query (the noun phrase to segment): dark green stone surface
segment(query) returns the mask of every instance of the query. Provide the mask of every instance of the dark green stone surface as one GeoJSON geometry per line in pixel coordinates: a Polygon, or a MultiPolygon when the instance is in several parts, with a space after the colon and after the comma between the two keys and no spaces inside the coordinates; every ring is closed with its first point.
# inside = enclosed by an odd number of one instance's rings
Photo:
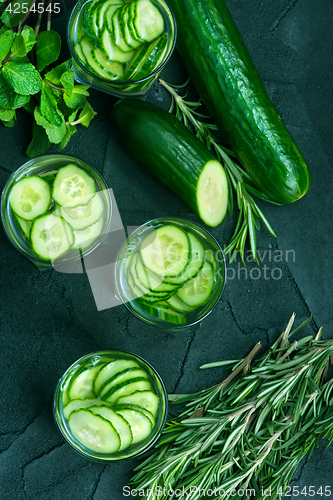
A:
{"type": "MultiPolygon", "coordinates": [[[[228,281],[222,299],[212,314],[200,324],[176,336],[146,326],[131,315],[124,306],[98,312],[86,274],[62,274],[53,270],[40,272],[15,249],[0,230],[0,284],[1,288],[0,335],[1,408],[0,413],[0,500],[121,500],[136,461],[105,465],[88,462],[73,452],[58,433],[52,418],[52,399],[57,380],[71,363],[88,352],[109,347],[128,349],[144,357],[156,367],[165,382],[168,392],[192,392],[220,380],[222,374],[219,370],[199,371],[199,366],[206,362],[245,356],[259,339],[266,347],[277,338],[294,311],[298,323],[311,313],[314,318],[304,331],[314,333],[323,324],[325,338],[332,337],[332,204],[333,37],[333,8],[330,0],[263,0],[228,0],[228,4],[266,87],[283,120],[308,162],[312,175],[312,184],[307,196],[292,205],[281,207],[258,203],[277,232],[276,240],[262,230],[258,236],[261,266],[249,262],[245,270],[239,261],[228,266],[228,281]]],[[[111,106],[115,98],[91,90],[91,102],[98,115],[87,129],[80,128],[63,152],[81,158],[99,169],[114,192],[124,226],[136,226],[159,216],[179,216],[199,222],[186,206],[138,165],[123,148],[109,122],[111,106]]],[[[24,153],[31,136],[30,116],[20,112],[15,129],[0,128],[0,189],[4,186],[10,173],[28,160],[24,153]]],[[[311,458],[304,461],[295,475],[292,486],[332,487],[333,450],[322,442],[311,458]]],[[[186,74],[176,52],[162,75],[167,81],[178,84],[185,82],[186,74]]],[[[52,27],[60,32],[65,43],[66,24],[73,1],[61,1],[61,14],[55,17],[52,27]]],[[[231,236],[235,220],[227,218],[224,224],[211,231],[223,247],[231,236]]],[[[167,109],[170,98],[158,84],[154,84],[146,98],[167,109]]],[[[313,498],[323,498],[318,492],[313,498]]]]}

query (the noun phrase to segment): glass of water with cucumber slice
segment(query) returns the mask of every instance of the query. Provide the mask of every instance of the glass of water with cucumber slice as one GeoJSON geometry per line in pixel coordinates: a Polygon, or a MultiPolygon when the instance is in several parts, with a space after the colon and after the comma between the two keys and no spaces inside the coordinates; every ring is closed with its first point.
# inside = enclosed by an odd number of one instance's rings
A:
{"type": "Polygon", "coordinates": [[[182,330],[200,321],[210,313],[219,301],[225,285],[226,269],[224,253],[215,239],[202,227],[192,222],[178,218],[160,218],[146,223],[134,231],[128,238],[121,249],[117,260],[116,282],[118,294],[128,309],[139,319],[154,326],[172,331],[182,330]]]}
{"type": "Polygon", "coordinates": [[[12,244],[41,270],[51,267],[55,264],[72,262],[89,253],[98,246],[107,232],[111,222],[112,202],[106,182],[96,169],[79,159],[68,155],[55,154],[37,157],[27,162],[11,175],[3,191],[1,201],[1,218],[6,233],[12,244]]]}
{"type": "Polygon", "coordinates": [[[68,44],[72,56],[75,78],[79,83],[90,85],[99,90],[121,97],[125,96],[144,95],[165,65],[169,59],[175,46],[176,38],[176,23],[172,12],[165,0],[79,0],[72,12],[68,28],[68,44]]]}
{"type": "Polygon", "coordinates": [[[79,454],[96,461],[115,461],[140,455],[152,446],[160,435],[166,422],[168,401],[165,387],[158,373],[149,363],[139,356],[126,351],[106,350],[88,354],[71,365],[60,379],[55,392],[53,410],[55,421],[63,437],[79,454]]]}

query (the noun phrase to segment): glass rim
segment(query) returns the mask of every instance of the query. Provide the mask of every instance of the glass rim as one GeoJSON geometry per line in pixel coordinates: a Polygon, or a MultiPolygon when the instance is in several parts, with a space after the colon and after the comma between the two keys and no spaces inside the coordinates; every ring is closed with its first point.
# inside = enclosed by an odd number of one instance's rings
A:
{"type": "MultiPolygon", "coordinates": [[[[132,459],[138,457],[152,448],[162,433],[166,423],[168,415],[168,394],[164,382],[159,373],[153,365],[142,356],[125,349],[110,348],[96,351],[92,351],[82,356],[71,364],[65,371],[59,379],[54,392],[53,401],[53,406],[52,410],[54,420],[59,431],[66,443],[70,445],[78,454],[92,461],[99,462],[109,463],[132,459]],[[112,454],[109,454],[108,458],[103,458],[103,456],[90,456],[78,447],[68,439],[67,434],[61,427],[57,413],[58,407],[58,396],[61,385],[70,371],[78,364],[86,359],[87,359],[97,356],[109,355],[107,354],[124,354],[139,360],[142,364],[147,366],[153,373],[156,377],[161,387],[161,391],[158,389],[158,395],[163,398],[165,410],[158,429],[155,436],[153,438],[142,450],[135,451],[127,456],[112,458],[112,454]]],[[[98,455],[98,452],[91,452],[95,455],[98,455]]]]}
{"type": "Polygon", "coordinates": [[[191,221],[187,219],[179,217],[163,216],[165,217],[159,217],[148,221],[137,228],[130,233],[121,247],[117,257],[117,263],[119,262],[119,258],[123,249],[133,235],[140,230],[153,225],[153,223],[157,223],[165,221],[174,221],[187,224],[192,224],[196,227],[211,239],[221,253],[223,260],[219,261],[220,267],[218,268],[223,268],[224,272],[224,279],[219,278],[222,285],[222,288],[215,301],[203,316],[188,323],[179,325],[167,322],[157,322],[155,318],[152,317],[151,321],[144,318],[139,315],[134,308],[129,305],[131,301],[123,302],[123,296],[118,281],[118,266],[115,274],[116,288],[118,294],[123,304],[134,316],[142,322],[160,329],[160,330],[175,331],[185,330],[199,323],[207,317],[212,312],[219,302],[225,289],[226,281],[226,274],[227,270],[226,263],[226,256],[221,246],[214,236],[210,233],[202,226],[196,222],[191,221]]]}
{"type": "Polygon", "coordinates": [[[74,51],[73,46],[70,35],[70,31],[73,21],[74,17],[77,13],[78,6],[82,1],[83,5],[91,0],[79,0],[75,5],[72,10],[69,20],[67,28],[67,41],[71,55],[75,62],[80,68],[80,69],[86,73],[97,82],[110,85],[110,86],[119,87],[118,91],[123,87],[130,85],[134,85],[144,83],[149,80],[162,70],[169,60],[174,50],[176,44],[177,34],[177,25],[176,21],[175,16],[167,1],[163,0],[163,1],[167,6],[170,12],[173,24],[174,31],[173,32],[173,40],[172,45],[166,58],[154,71],[147,76],[141,79],[137,80],[128,80],[124,81],[116,80],[111,80],[105,79],[93,73],[85,66],[81,62],[77,57],[74,51]]]}
{"type": "MultiPolygon", "coordinates": [[[[53,262],[60,264],[70,262],[79,261],[82,257],[81,252],[76,256],[70,259],[62,260],[62,257],[53,261],[40,258],[40,257],[31,250],[31,252],[27,251],[19,246],[11,236],[8,231],[7,225],[5,222],[5,216],[7,201],[6,192],[12,181],[24,171],[27,167],[33,167],[34,162],[48,159],[57,158],[65,160],[66,159],[81,162],[85,164],[93,170],[100,178],[105,185],[107,190],[109,189],[108,185],[104,177],[96,168],[80,158],[75,156],[59,153],[53,153],[51,154],[42,155],[32,158],[11,173],[1,193],[0,207],[1,223],[7,238],[17,251],[29,259],[33,259],[34,262],[43,265],[49,265],[52,267],[53,262]]],[[[110,215],[103,235],[92,247],[88,252],[82,252],[86,256],[88,255],[97,248],[104,238],[107,233],[111,223],[112,215],[112,199],[109,195],[110,209],[110,215]]]]}

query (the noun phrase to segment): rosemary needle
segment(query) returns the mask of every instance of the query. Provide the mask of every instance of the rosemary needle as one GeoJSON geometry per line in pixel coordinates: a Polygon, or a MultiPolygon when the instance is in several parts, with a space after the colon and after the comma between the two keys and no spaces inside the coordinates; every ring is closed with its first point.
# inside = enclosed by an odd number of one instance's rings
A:
{"type": "MultiPolygon", "coordinates": [[[[276,233],[254,200],[250,193],[269,202],[274,203],[263,193],[251,185],[251,178],[238,164],[235,160],[235,155],[228,149],[223,146],[219,140],[212,132],[218,128],[213,124],[205,121],[210,118],[198,112],[197,109],[201,106],[201,102],[186,101],[186,96],[181,97],[176,89],[184,88],[187,85],[189,80],[181,85],[170,85],[160,78],[159,83],[168,91],[172,98],[172,102],[170,107],[169,112],[175,112],[177,118],[184,123],[187,127],[192,126],[197,137],[210,149],[214,150],[219,160],[224,166],[227,175],[229,192],[235,192],[237,201],[238,214],[238,218],[234,232],[228,244],[225,249],[225,254],[231,253],[230,263],[234,260],[239,252],[243,264],[245,265],[245,244],[248,240],[252,257],[258,263],[257,254],[256,233],[260,228],[260,222],[264,225],[270,233],[275,237],[276,233]]],[[[232,216],[234,208],[233,196],[229,196],[228,201],[228,213],[232,216]]]]}

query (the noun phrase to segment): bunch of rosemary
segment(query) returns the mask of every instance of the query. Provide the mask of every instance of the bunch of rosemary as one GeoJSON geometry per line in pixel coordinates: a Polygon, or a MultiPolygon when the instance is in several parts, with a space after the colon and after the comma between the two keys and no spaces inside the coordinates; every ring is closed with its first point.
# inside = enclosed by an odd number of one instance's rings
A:
{"type": "Polygon", "coordinates": [[[205,365],[200,368],[231,366],[231,373],[223,382],[195,394],[170,396],[171,400],[186,404],[177,418],[168,424],[154,449],[136,469],[132,482],[136,489],[145,490],[145,498],[151,500],[159,498],[196,500],[205,497],[204,491],[214,492],[212,497],[226,500],[235,496],[244,498],[269,499],[282,499],[297,467],[305,455],[310,455],[318,443],[319,437],[328,437],[331,444],[333,437],[333,380],[326,382],[327,370],[333,355],[333,340],[321,340],[321,328],[316,336],[307,336],[290,344],[288,339],[305,324],[308,319],[291,332],[294,316],[292,316],[286,329],[272,347],[259,359],[250,366],[252,360],[261,346],[260,342],[245,359],[236,361],[224,361],[205,365]]]}
{"type": "MultiPolygon", "coordinates": [[[[168,91],[172,98],[172,102],[169,112],[175,111],[176,117],[188,127],[193,127],[195,134],[206,146],[209,150],[213,149],[219,160],[223,165],[227,175],[229,190],[230,195],[234,190],[236,196],[239,213],[236,227],[230,241],[224,251],[227,254],[231,253],[230,263],[234,260],[239,252],[242,262],[245,264],[244,254],[246,241],[249,240],[251,254],[253,259],[257,260],[256,231],[260,229],[261,221],[271,234],[275,237],[275,232],[253,198],[250,194],[251,193],[268,202],[276,204],[263,193],[254,187],[251,183],[251,178],[237,162],[235,155],[232,151],[223,146],[213,131],[217,131],[217,127],[213,123],[209,123],[210,117],[198,112],[197,108],[201,107],[201,102],[195,102],[186,100],[186,93],[183,98],[178,94],[177,90],[186,86],[189,80],[182,85],[171,85],[160,79],[160,84],[168,91]]],[[[228,211],[229,215],[233,215],[233,197],[231,194],[228,199],[228,211]]]]}

